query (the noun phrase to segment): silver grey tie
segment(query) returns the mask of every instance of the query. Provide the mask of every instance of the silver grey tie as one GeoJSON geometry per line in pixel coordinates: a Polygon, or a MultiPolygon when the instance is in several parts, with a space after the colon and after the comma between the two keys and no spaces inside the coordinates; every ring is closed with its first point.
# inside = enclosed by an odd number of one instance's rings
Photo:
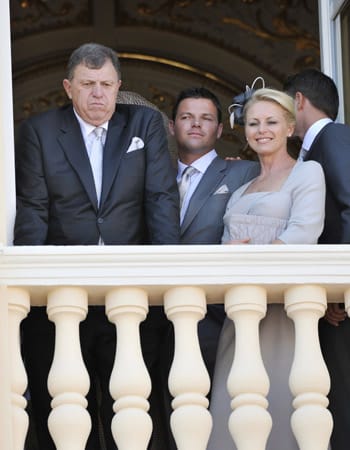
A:
{"type": "Polygon", "coordinates": [[[91,145],[89,158],[92,169],[97,197],[99,205],[101,195],[102,185],[103,156],[103,139],[104,127],[96,127],[92,133],[94,134],[91,145]]]}
{"type": "Polygon", "coordinates": [[[190,185],[191,181],[191,176],[198,170],[191,166],[189,166],[183,171],[182,176],[178,184],[179,193],[180,199],[180,210],[182,207],[182,205],[187,191],[190,185]]]}

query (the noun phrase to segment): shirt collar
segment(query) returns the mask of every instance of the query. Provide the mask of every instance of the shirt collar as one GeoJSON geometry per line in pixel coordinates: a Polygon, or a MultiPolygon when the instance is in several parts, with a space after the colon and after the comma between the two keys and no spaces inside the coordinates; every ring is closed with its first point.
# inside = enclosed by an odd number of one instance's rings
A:
{"type": "MultiPolygon", "coordinates": [[[[96,127],[96,126],[89,123],[88,123],[81,118],[74,108],[73,109],[73,110],[78,121],[80,126],[84,141],[86,141],[87,138],[90,134],[96,127]]],[[[104,128],[107,133],[108,127],[108,121],[107,121],[100,125],[100,127],[104,128]]]]}
{"type": "Polygon", "coordinates": [[[319,133],[328,123],[332,122],[333,121],[329,118],[322,118],[314,123],[307,131],[304,137],[302,147],[303,148],[308,151],[310,148],[314,140],[319,133]]]}
{"type": "MultiPolygon", "coordinates": [[[[205,173],[205,172],[213,160],[218,156],[216,151],[214,149],[197,159],[192,163],[190,165],[198,170],[201,174],[205,173]]],[[[178,161],[178,177],[181,178],[183,171],[189,166],[178,160],[178,161]]]]}

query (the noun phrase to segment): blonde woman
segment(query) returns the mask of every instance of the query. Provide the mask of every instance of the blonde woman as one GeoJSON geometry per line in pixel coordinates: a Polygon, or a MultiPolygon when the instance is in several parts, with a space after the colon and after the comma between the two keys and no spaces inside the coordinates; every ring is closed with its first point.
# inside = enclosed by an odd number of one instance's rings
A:
{"type": "MultiPolygon", "coordinates": [[[[278,90],[264,88],[255,91],[244,107],[244,122],[246,139],[249,145],[256,153],[260,162],[261,170],[258,176],[234,192],[229,200],[224,218],[225,227],[222,242],[226,244],[274,244],[278,245],[299,244],[316,244],[323,228],[325,204],[325,184],[324,175],[320,164],[314,161],[296,161],[287,153],[287,140],[293,134],[295,125],[294,106],[292,98],[278,90]]],[[[268,397],[270,414],[273,420],[273,427],[267,445],[267,450],[297,450],[298,446],[290,428],[290,417],[293,411],[292,398],[288,386],[288,378],[292,362],[294,346],[294,333],[292,323],[286,316],[282,304],[269,305],[266,317],[260,325],[261,350],[266,369],[270,377],[271,387],[268,397]]],[[[234,324],[226,318],[221,335],[217,356],[212,392],[211,411],[213,415],[214,425],[208,449],[230,450],[235,449],[227,424],[230,413],[230,398],[226,389],[226,382],[234,355],[234,324]]]]}

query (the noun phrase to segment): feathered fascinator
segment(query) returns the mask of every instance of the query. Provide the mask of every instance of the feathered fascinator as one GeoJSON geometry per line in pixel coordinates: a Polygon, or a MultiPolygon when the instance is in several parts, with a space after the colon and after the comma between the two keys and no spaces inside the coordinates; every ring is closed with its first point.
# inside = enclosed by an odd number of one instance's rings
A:
{"type": "Polygon", "coordinates": [[[243,92],[237,95],[233,98],[233,103],[228,107],[230,125],[233,130],[235,123],[239,125],[244,125],[243,115],[243,111],[245,103],[249,100],[254,92],[255,92],[256,88],[254,90],[255,84],[259,81],[261,81],[263,89],[265,86],[265,80],[261,77],[256,77],[251,86],[246,85],[246,90],[243,92]]]}

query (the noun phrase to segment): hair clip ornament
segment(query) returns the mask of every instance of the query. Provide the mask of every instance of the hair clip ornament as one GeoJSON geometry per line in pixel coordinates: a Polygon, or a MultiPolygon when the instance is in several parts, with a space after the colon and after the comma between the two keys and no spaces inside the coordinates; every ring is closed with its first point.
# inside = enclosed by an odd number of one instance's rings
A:
{"type": "Polygon", "coordinates": [[[250,88],[247,84],[246,86],[246,90],[233,98],[233,103],[229,106],[228,110],[229,114],[229,120],[231,129],[233,129],[235,124],[236,123],[240,125],[244,125],[243,115],[243,111],[245,103],[249,100],[255,91],[254,89],[256,82],[260,80],[262,83],[262,88],[266,87],[265,86],[265,82],[263,78],[259,76],[259,77],[255,78],[250,88]]]}

